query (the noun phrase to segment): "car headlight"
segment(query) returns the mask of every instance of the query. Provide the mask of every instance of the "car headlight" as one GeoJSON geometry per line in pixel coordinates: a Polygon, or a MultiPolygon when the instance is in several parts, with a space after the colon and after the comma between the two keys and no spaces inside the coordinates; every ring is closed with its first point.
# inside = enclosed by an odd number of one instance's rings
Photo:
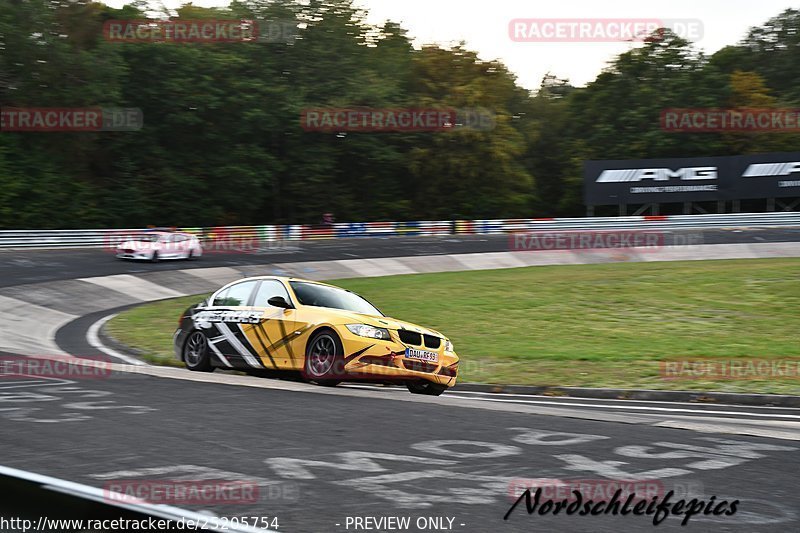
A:
{"type": "Polygon", "coordinates": [[[386,340],[390,340],[389,330],[383,328],[379,328],[365,324],[350,324],[346,326],[349,331],[356,335],[364,337],[386,340]]]}
{"type": "Polygon", "coordinates": [[[445,346],[444,348],[446,352],[453,352],[454,350],[453,344],[452,343],[449,339],[445,339],[445,346]]]}

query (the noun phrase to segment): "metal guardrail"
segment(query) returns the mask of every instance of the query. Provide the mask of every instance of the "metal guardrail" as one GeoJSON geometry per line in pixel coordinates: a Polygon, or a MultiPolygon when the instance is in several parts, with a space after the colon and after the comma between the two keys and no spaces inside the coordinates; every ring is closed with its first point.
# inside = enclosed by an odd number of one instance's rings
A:
{"type": "MultiPolygon", "coordinates": [[[[205,245],[232,243],[255,242],[268,244],[289,241],[365,237],[383,237],[403,235],[498,234],[539,230],[585,230],[646,229],[650,230],[772,227],[800,227],[800,212],[760,213],[607,217],[577,218],[492,219],[482,220],[337,223],[328,226],[316,225],[276,225],[172,228],[197,235],[205,245]]],[[[115,246],[122,241],[151,230],[141,228],[131,229],[16,230],[0,230],[0,248],[94,248],[115,246]]]]}
{"type": "Polygon", "coordinates": [[[152,503],[137,499],[127,494],[115,492],[110,487],[100,488],[0,465],[0,489],[4,495],[0,503],[0,515],[12,527],[2,526],[4,531],[59,531],[96,530],[90,526],[99,523],[116,523],[107,529],[154,531],[154,526],[160,530],[228,532],[237,533],[274,533],[276,529],[269,529],[249,525],[247,520],[240,521],[184,509],[169,505],[152,503]]]}

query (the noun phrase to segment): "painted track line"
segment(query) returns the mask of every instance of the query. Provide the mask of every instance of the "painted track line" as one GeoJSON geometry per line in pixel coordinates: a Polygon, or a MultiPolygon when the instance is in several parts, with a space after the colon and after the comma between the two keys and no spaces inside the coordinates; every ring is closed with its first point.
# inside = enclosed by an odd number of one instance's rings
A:
{"type": "MultiPolygon", "coordinates": [[[[695,407],[703,406],[712,407],[719,407],[742,408],[742,405],[735,404],[717,403],[681,402],[673,401],[611,398],[589,398],[570,396],[550,396],[530,394],[489,392],[461,390],[448,390],[448,394],[495,396],[500,397],[533,398],[547,399],[567,401],[578,401],[595,400],[605,402],[617,402],[629,404],[643,403],[648,404],[679,405],[687,405],[695,407]]],[[[798,408],[791,407],[754,405],[747,405],[747,409],[761,409],[798,411],[798,408]]],[[[696,391],[700,393],[705,391],[696,391]]]]}
{"type": "Polygon", "coordinates": [[[761,413],[752,413],[736,411],[696,410],[690,409],[658,407],[597,404],[566,402],[557,402],[530,400],[496,399],[491,398],[472,398],[481,401],[508,403],[549,405],[609,409],[629,410],[650,412],[655,415],[657,412],[672,413],[692,413],[710,415],[714,414],[721,415],[746,416],[764,418],[772,418],[793,419],[800,420],[800,415],[775,414],[761,413]]]}
{"type": "Polygon", "coordinates": [[[98,320],[91,325],[87,331],[86,339],[89,344],[103,353],[111,357],[116,358],[133,365],[145,366],[149,366],[147,363],[121,353],[105,345],[101,340],[99,336],[100,329],[110,320],[119,314],[115,313],[106,316],[98,320]]]}
{"type": "MultiPolygon", "coordinates": [[[[503,398],[515,398],[528,403],[538,402],[544,405],[550,404],[557,405],[580,405],[580,402],[619,402],[619,406],[608,405],[609,408],[634,408],[640,403],[673,406],[683,406],[740,409],[744,407],[748,409],[759,410],[789,411],[800,414],[800,409],[792,407],[738,405],[734,404],[706,404],[694,402],[677,402],[657,400],[623,399],[571,397],[559,397],[528,394],[504,393],[458,390],[448,390],[445,394],[449,397],[461,396],[467,398],[478,400],[490,400],[499,401],[503,398]]],[[[367,390],[407,392],[403,387],[384,387],[361,384],[346,384],[339,388],[355,388],[367,390]]],[[[693,412],[702,413],[711,413],[715,411],[694,408],[693,412]]],[[[593,407],[603,407],[603,404],[592,404],[593,407]]],[[[727,413],[735,413],[735,411],[723,411],[727,413]]],[[[658,409],[656,406],[651,409],[658,409]]]]}

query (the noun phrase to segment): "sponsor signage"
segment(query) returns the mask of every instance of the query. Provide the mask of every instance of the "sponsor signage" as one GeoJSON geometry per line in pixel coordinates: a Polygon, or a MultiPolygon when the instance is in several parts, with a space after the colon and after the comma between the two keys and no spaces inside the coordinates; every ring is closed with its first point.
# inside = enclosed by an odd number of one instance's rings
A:
{"type": "Polygon", "coordinates": [[[584,200],[587,205],[598,205],[716,201],[740,199],[791,197],[800,196],[800,152],[740,156],[638,160],[588,161],[584,165],[584,200]]]}
{"type": "Polygon", "coordinates": [[[793,153],[757,155],[735,158],[732,164],[732,173],[736,178],[735,186],[737,198],[800,197],[800,152],[793,153]]]}

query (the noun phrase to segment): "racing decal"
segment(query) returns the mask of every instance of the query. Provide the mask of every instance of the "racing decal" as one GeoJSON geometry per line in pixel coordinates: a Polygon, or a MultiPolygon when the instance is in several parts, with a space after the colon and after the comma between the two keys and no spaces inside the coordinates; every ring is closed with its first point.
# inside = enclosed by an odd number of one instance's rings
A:
{"type": "Polygon", "coordinates": [[[226,357],[222,354],[213,341],[213,340],[209,339],[209,347],[217,358],[225,365],[228,367],[233,368],[233,366],[226,357]]]}
{"type": "Polygon", "coordinates": [[[276,350],[281,348],[289,344],[295,337],[299,337],[304,333],[310,330],[315,325],[309,324],[301,328],[286,335],[280,339],[271,344],[269,348],[271,350],[276,350]]]}
{"type": "Polygon", "coordinates": [[[234,366],[225,356],[222,352],[231,353],[230,348],[226,349],[227,342],[225,336],[221,334],[217,326],[210,322],[206,321],[196,322],[194,324],[197,329],[205,329],[205,333],[209,343],[209,348],[215,357],[227,367],[232,368],[234,366]],[[217,345],[223,344],[222,349],[217,345]]]}
{"type": "Polygon", "coordinates": [[[344,364],[346,365],[365,352],[374,346],[374,344],[366,347],[352,354],[345,357],[344,360],[344,364]]]}
{"type": "MultiPolygon", "coordinates": [[[[264,323],[260,322],[259,324],[253,326],[248,330],[254,332],[263,352],[269,359],[273,367],[277,369],[279,368],[277,363],[273,357],[272,351],[265,345],[264,338],[269,342],[269,337],[264,327],[264,323]]],[[[245,336],[247,333],[245,330],[245,336]]],[[[264,322],[268,320],[267,318],[264,322]]]]}
{"type": "Polygon", "coordinates": [[[214,355],[227,367],[233,368],[234,366],[224,354],[238,354],[250,366],[256,368],[263,368],[259,358],[253,355],[255,351],[241,328],[241,324],[259,324],[265,312],[258,310],[211,310],[207,309],[196,312],[192,317],[196,329],[205,330],[209,343],[209,347],[214,355]]]}
{"type": "MultiPolygon", "coordinates": [[[[250,350],[249,342],[246,338],[240,339],[230,328],[226,322],[219,322],[216,326],[225,339],[236,352],[252,367],[261,369],[263,366],[250,350]],[[246,342],[248,346],[245,346],[244,342],[246,342]]],[[[241,331],[240,326],[236,324],[238,333],[240,333],[244,338],[244,333],[241,331]]]]}
{"type": "Polygon", "coordinates": [[[206,310],[196,313],[192,318],[199,329],[207,329],[209,324],[214,323],[226,322],[231,323],[245,323],[256,324],[260,322],[264,313],[263,311],[253,310],[206,310]]]}

